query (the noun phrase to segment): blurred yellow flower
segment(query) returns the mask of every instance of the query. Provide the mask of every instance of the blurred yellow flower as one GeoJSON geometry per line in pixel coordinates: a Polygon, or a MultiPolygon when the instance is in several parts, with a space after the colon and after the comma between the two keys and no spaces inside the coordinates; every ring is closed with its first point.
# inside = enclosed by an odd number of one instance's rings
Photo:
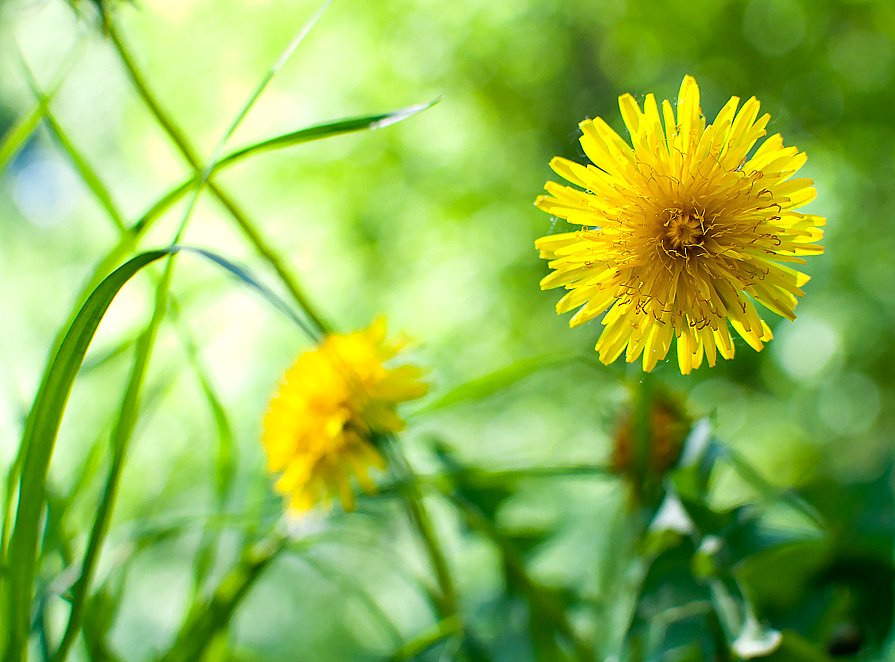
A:
{"type": "Polygon", "coordinates": [[[753,97],[739,107],[739,98],[733,96],[708,127],[701,110],[699,89],[694,78],[686,75],[679,90],[676,118],[670,101],[658,105],[653,94],[646,95],[642,108],[629,93],[619,97],[621,114],[632,140],[630,146],[600,118],[581,122],[581,145],[593,165],[585,166],[557,156],[550,163],[553,170],[579,189],[549,181],[535,205],[548,213],[582,227],[577,231],[541,237],[535,244],[553,271],[541,281],[542,290],[562,286],[569,290],[556,306],[558,314],[579,307],[569,324],[574,327],[604,314],[604,329],[596,345],[600,360],[609,365],[626,349],[626,360],[633,363],[643,354],[643,369],[649,371],[667,355],[673,338],[677,338],[678,365],[684,374],[701,365],[704,356],[714,366],[717,355],[732,359],[735,350],[728,324],[757,352],[773,336],[752,301],[788,319],[795,319],[794,308],[808,277],[783,263],[803,263],[802,255],[819,254],[825,218],[795,211],[816,198],[812,180],[793,177],[807,159],[796,147],[785,147],[779,133],[768,138],[750,155],[755,145],[765,134],[770,115],[758,116],[760,103],[753,97]]]}
{"type": "Polygon", "coordinates": [[[428,387],[421,379],[424,372],[412,364],[388,367],[384,364],[397,355],[404,343],[387,342],[385,323],[380,317],[367,329],[347,334],[330,334],[316,347],[303,353],[286,372],[264,418],[262,439],[267,455],[269,471],[279,475],[275,488],[286,497],[290,511],[304,512],[319,504],[328,507],[337,495],[346,509],[355,507],[351,476],[368,492],[375,488],[369,473],[370,468],[384,469],[384,459],[371,441],[374,434],[398,431],[405,426],[396,409],[398,403],[425,395],[428,387]]]}

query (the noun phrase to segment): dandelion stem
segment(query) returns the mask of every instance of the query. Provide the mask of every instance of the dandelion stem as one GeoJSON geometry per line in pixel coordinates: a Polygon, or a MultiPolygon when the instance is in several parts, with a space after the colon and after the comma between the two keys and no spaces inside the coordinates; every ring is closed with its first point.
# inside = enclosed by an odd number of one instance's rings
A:
{"type": "Polygon", "coordinates": [[[447,494],[448,498],[456,505],[460,515],[468,525],[491,541],[498,549],[514,579],[521,584],[532,607],[536,606],[538,613],[573,649],[575,658],[582,662],[587,662],[594,659],[602,659],[593,651],[593,646],[578,636],[568,619],[562,607],[536,582],[529,576],[525,563],[511,543],[495,529],[493,523],[486,518],[476,506],[457,494],[447,494]]]}
{"type": "Polygon", "coordinates": [[[390,436],[383,439],[383,445],[389,456],[392,467],[406,485],[404,503],[411,521],[425,548],[439,587],[437,605],[440,616],[446,619],[459,614],[459,610],[455,588],[445,554],[437,537],[433,523],[423,503],[423,497],[416,474],[407,460],[395,438],[390,436]]]}

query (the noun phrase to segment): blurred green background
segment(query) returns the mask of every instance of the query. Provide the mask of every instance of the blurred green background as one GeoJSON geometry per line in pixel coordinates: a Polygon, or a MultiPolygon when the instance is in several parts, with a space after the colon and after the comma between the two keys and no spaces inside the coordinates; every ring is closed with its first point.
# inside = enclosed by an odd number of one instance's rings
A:
{"type": "MultiPolygon", "coordinates": [[[[598,321],[573,330],[552,310],[559,293],[537,289],[546,269],[532,241],[554,230],[554,221],[533,207],[555,154],[582,160],[576,123],[597,114],[621,131],[616,99],[623,92],[674,99],[684,73],[696,76],[709,120],[730,96],[757,96],[772,119],[769,130],[809,153],[804,175],[814,178],[819,196],[807,210],[828,217],[825,254],[806,265],[812,278],[794,324],[767,314],[776,339],[759,355],[740,342],[735,360],[681,378],[673,357],[655,369],[659,380],[689,396],[691,414],[710,417],[716,434],[780,487],[837,484],[844,494],[882,480],[873,497],[839,501],[844,529],[888,536],[895,363],[895,201],[891,183],[895,177],[895,2],[778,0],[477,1],[337,0],[286,67],[279,73],[230,143],[235,146],[333,118],[379,112],[440,98],[436,106],[394,126],[287,149],[246,160],[218,177],[290,264],[319,310],[340,330],[358,328],[384,312],[392,329],[415,337],[414,359],[430,367],[434,397],[470,379],[532,357],[561,357],[493,396],[413,420],[403,444],[419,468],[432,467],[436,442],[470,465],[490,469],[604,462],[620,407],[639,368],[599,365],[592,349],[601,328],[598,321]]],[[[165,325],[149,378],[148,399],[127,464],[110,545],[99,575],[110,574],[137,532],[179,521],[201,523],[208,512],[214,448],[212,421],[183,351],[183,334],[191,336],[236,430],[239,488],[230,509],[246,514],[233,528],[278,516],[257,442],[261,415],[280,374],[306,344],[290,322],[252,293],[199,261],[183,258],[175,278],[181,325],[165,325]]],[[[0,179],[0,461],[10,463],[47,353],[87,276],[118,234],[49,131],[40,129],[0,179]]],[[[84,2],[85,18],[59,0],[7,0],[0,10],[0,132],[36,105],[14,47],[17,43],[43,90],[70,66],[51,108],[69,137],[97,171],[130,221],[190,171],[140,101],[84,2]]],[[[374,498],[356,514],[330,519],[331,541],[312,549],[327,573],[291,557],[274,565],[233,621],[232,646],[246,659],[375,659],[394,645],[361,601],[336,580],[361,585],[408,639],[433,619],[412,576],[427,573],[412,539],[374,498]]],[[[319,5],[303,1],[149,0],[115,8],[116,21],[153,89],[206,158],[265,70],[319,5]]],[[[606,562],[621,493],[613,477],[522,481],[496,514],[501,527],[552,532],[529,556],[533,574],[549,585],[600,594],[596,565],[606,562]]],[[[80,479],[93,444],[119,406],[129,358],[113,351],[140,331],[151,313],[151,282],[143,276],[127,286],[104,321],[74,391],[51,468],[52,485],[63,495],[80,479]]],[[[187,599],[198,526],[134,553],[111,644],[128,659],[150,659],[171,639],[187,599]]],[[[501,582],[493,550],[465,533],[449,510],[435,503],[465,602],[501,659],[529,659],[523,613],[495,609],[501,582]]],[[[236,259],[276,289],[277,283],[211,196],[203,196],[184,241],[236,259]]],[[[727,508],[750,500],[755,491],[723,465],[712,475],[712,503],[727,508]]],[[[77,538],[88,526],[99,488],[98,478],[75,503],[67,525],[77,538]]],[[[141,243],[145,248],[167,245],[183,213],[182,202],[141,243]]]]}

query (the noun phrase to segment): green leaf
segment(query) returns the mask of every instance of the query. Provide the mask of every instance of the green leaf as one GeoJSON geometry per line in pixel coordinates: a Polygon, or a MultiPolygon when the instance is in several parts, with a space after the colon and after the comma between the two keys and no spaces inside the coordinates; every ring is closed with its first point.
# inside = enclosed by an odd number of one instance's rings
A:
{"type": "Polygon", "coordinates": [[[111,193],[96,172],[77,148],[59,123],[49,107],[50,97],[40,90],[30,69],[22,57],[21,66],[32,92],[39,102],[39,107],[42,111],[47,124],[84,182],[119,230],[125,230],[126,226],[124,218],[115,204],[111,193]]]}
{"type": "MultiPolygon", "coordinates": [[[[387,127],[409,118],[435,105],[440,99],[435,99],[429,102],[410,106],[389,112],[341,119],[323,123],[256,142],[230,152],[219,160],[215,167],[215,171],[229,166],[253,154],[288,147],[307,142],[368,129],[372,130],[387,127]]],[[[195,180],[180,185],[188,188],[195,180]]]]}
{"type": "Polygon", "coordinates": [[[214,252],[199,248],[180,246],[179,250],[195,253],[222,267],[238,280],[255,290],[274,307],[296,323],[309,338],[315,341],[319,339],[319,335],[310,322],[299,316],[293,308],[268,287],[259,281],[244,268],[214,252]]]}
{"type": "Polygon", "coordinates": [[[411,418],[426,415],[439,410],[463,403],[481,400],[491,396],[515,384],[542,369],[555,367],[567,363],[578,360],[578,356],[562,355],[549,355],[524,359],[515,362],[507,366],[457,386],[441,396],[407,415],[407,418],[411,418]]]}
{"type": "MultiPolygon", "coordinates": [[[[384,113],[333,120],[269,138],[238,148],[221,157],[210,170],[209,177],[253,155],[345,134],[385,127],[404,120],[437,104],[437,99],[427,103],[419,104],[384,113]]],[[[139,236],[149,229],[158,218],[188,192],[202,178],[202,173],[195,173],[190,177],[172,188],[147,209],[132,227],[131,232],[139,236]]]]}
{"type": "Polygon", "coordinates": [[[44,509],[46,480],[57,434],[70,392],[87,350],[101,320],[114,298],[127,281],[143,268],[164,256],[184,250],[199,255],[229,272],[257,291],[278,309],[286,313],[304,329],[301,320],[269,289],[244,270],[221,256],[206,250],[177,246],[151,251],[134,257],[103,280],[86,301],[67,330],[54,357],[48,364],[27,420],[21,444],[24,451],[15,524],[10,539],[7,563],[8,573],[4,580],[5,600],[0,601],[0,608],[5,610],[3,622],[8,623],[6,649],[9,659],[18,659],[26,646],[31,600],[36,572],[37,545],[40,535],[42,513],[44,509]]]}
{"type": "Polygon", "coordinates": [[[89,345],[109,305],[126,282],[145,266],[177,250],[172,248],[144,253],[128,261],[105,279],[87,300],[66,333],[53,359],[48,365],[27,421],[21,444],[25,451],[19,487],[19,498],[15,523],[10,540],[8,562],[9,573],[5,580],[6,598],[3,602],[6,611],[3,620],[7,625],[6,659],[21,659],[26,645],[36,565],[37,547],[45,501],[45,488],[48,470],[62,416],[74,381],[89,345]]]}

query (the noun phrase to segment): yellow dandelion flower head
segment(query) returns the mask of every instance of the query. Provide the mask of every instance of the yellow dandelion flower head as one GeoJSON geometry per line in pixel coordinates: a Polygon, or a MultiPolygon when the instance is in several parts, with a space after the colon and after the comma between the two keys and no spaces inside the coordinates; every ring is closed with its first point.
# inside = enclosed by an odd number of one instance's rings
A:
{"type": "Polygon", "coordinates": [[[387,342],[385,322],[380,317],[367,329],[346,334],[328,334],[318,346],[301,354],[284,375],[264,417],[262,439],[271,473],[280,474],[274,488],[286,497],[291,511],[304,512],[318,505],[328,506],[338,496],[346,509],[353,509],[352,476],[368,492],[375,488],[369,473],[371,468],[384,469],[384,459],[372,443],[373,434],[394,432],[404,428],[404,423],[396,411],[398,403],[425,395],[428,387],[422,380],[423,370],[413,365],[387,366],[403,347],[404,342],[387,342]]]}
{"type": "Polygon", "coordinates": [[[686,374],[706,361],[714,366],[718,354],[729,360],[735,353],[730,327],[758,352],[773,335],[754,303],[789,319],[809,277],[786,264],[804,264],[802,256],[822,253],[823,217],[796,211],[816,198],[811,179],[793,177],[807,159],[796,147],[785,147],[779,133],[768,137],[753,151],[757,142],[765,136],[770,115],[759,116],[759,102],[753,97],[741,105],[733,96],[708,126],[700,108],[700,91],[694,77],[684,77],[675,111],[667,99],[660,106],[652,93],[645,97],[642,108],[629,93],[619,97],[620,110],[632,142],[627,143],[600,118],[581,122],[581,145],[592,163],[585,166],[557,156],[549,165],[575,187],[549,182],[535,204],[545,212],[582,227],[576,231],[541,237],[535,243],[552,272],[541,281],[542,290],[561,286],[568,290],[555,307],[560,314],[578,307],[569,325],[576,326],[603,315],[604,328],[596,346],[601,362],[612,363],[624,352],[629,363],[643,356],[643,369],[650,372],[666,356],[675,337],[680,371],[686,374]]]}

